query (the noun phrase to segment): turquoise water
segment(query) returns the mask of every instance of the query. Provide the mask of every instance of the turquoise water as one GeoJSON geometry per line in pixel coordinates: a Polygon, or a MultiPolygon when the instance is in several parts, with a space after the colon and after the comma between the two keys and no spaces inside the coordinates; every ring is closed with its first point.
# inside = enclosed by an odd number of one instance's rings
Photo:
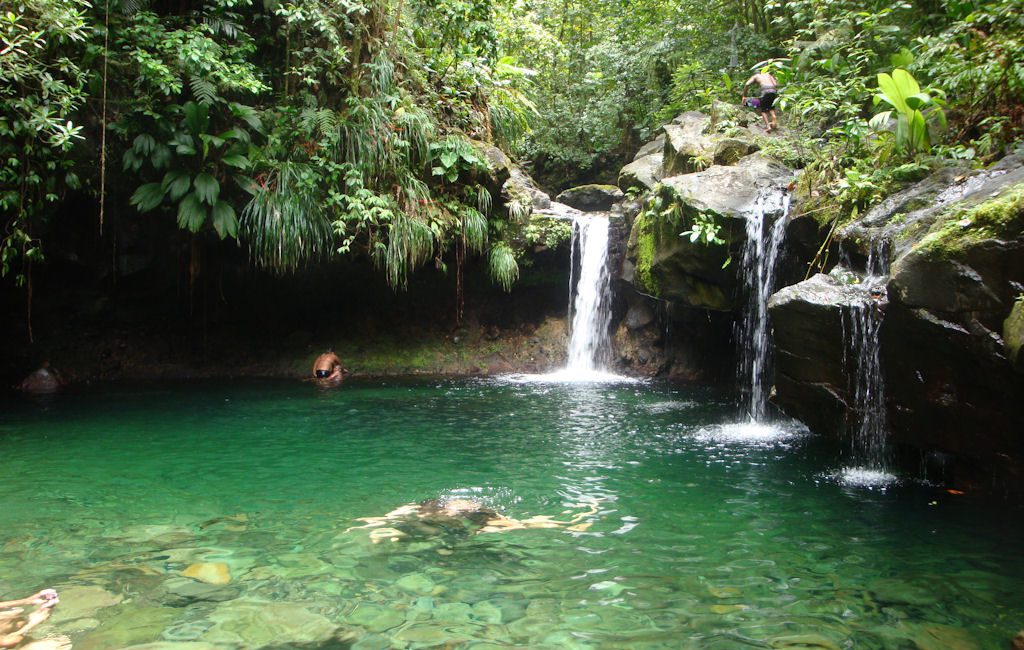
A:
{"type": "Polygon", "coordinates": [[[298,382],[192,383],[115,388],[0,404],[0,600],[55,586],[62,601],[43,633],[67,633],[79,650],[139,647],[151,650],[390,648],[1003,648],[1024,624],[1024,531],[1021,506],[905,481],[884,491],[843,487],[828,477],[840,469],[839,448],[790,425],[768,429],[727,425],[735,412],[731,396],[665,384],[555,385],[484,381],[350,382],[333,391],[298,382]],[[584,526],[474,534],[461,526],[426,531],[396,521],[405,537],[378,542],[357,518],[383,515],[400,505],[435,497],[470,497],[519,520],[542,515],[584,526]]]}

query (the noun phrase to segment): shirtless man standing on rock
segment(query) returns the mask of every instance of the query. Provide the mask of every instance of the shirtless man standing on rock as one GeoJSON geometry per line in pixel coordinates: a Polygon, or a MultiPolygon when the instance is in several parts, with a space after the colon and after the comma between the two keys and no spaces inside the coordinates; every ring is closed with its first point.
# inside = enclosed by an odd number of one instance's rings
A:
{"type": "Polygon", "coordinates": [[[777,118],[774,105],[778,92],[778,83],[775,77],[765,71],[754,74],[744,83],[742,103],[746,101],[746,89],[753,84],[758,84],[760,91],[760,99],[759,110],[765,123],[766,132],[770,133],[777,128],[777,118]],[[769,121],[769,114],[772,119],[769,121]]]}

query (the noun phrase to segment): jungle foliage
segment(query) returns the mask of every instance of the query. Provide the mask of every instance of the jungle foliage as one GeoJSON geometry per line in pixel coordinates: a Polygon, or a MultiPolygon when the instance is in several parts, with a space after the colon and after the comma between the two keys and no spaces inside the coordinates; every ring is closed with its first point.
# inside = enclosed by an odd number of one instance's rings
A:
{"type": "MultiPolygon", "coordinates": [[[[809,193],[823,189],[849,212],[865,208],[895,184],[941,159],[958,158],[983,164],[1002,156],[1024,130],[1024,21],[1021,0],[924,0],[916,4],[843,0],[728,0],[722,3],[652,0],[592,4],[571,0],[113,0],[24,0],[0,14],[0,208],[5,226],[0,244],[1,274],[30,285],[32,264],[41,261],[48,220],[69,189],[99,198],[98,229],[102,232],[103,206],[123,206],[175,224],[190,247],[193,278],[204,250],[237,242],[255,266],[285,274],[339,256],[363,257],[380,267],[393,288],[405,287],[413,270],[428,263],[461,274],[467,255],[479,255],[495,282],[508,289],[519,272],[510,222],[524,217],[521,204],[495,209],[496,191],[482,146],[497,143],[554,184],[614,169],[661,124],[684,110],[706,109],[714,99],[736,103],[752,70],[768,69],[780,79],[782,123],[796,150],[808,152],[803,184],[809,193]]],[[[714,238],[710,227],[688,230],[689,237],[714,238]]]]}

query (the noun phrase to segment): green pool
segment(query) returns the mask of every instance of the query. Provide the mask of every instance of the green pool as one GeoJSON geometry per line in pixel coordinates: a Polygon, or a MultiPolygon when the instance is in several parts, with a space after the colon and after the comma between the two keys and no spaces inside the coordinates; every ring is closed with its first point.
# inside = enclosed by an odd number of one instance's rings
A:
{"type": "Polygon", "coordinates": [[[208,382],[109,388],[0,404],[0,599],[19,597],[51,585],[61,592],[61,605],[42,633],[67,633],[78,650],[154,650],[390,648],[883,648],[887,649],[1004,648],[1024,623],[1024,514],[1020,505],[947,492],[909,480],[883,490],[848,487],[830,478],[841,466],[840,446],[806,435],[798,426],[750,427],[729,425],[735,411],[729,396],[666,384],[563,385],[502,380],[351,382],[331,391],[300,382],[208,382]],[[356,519],[381,515],[403,504],[436,497],[473,498],[517,520],[543,515],[578,525],[477,534],[471,528],[441,527],[433,534],[411,527],[396,541],[376,537],[356,519]]]}

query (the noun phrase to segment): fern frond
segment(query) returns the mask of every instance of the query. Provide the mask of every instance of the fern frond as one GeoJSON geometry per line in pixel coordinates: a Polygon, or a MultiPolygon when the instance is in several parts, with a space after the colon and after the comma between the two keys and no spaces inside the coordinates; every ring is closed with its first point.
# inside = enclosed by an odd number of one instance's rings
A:
{"type": "Polygon", "coordinates": [[[198,103],[205,105],[211,105],[219,98],[215,84],[209,80],[194,76],[192,76],[189,83],[193,94],[198,103]]]}

